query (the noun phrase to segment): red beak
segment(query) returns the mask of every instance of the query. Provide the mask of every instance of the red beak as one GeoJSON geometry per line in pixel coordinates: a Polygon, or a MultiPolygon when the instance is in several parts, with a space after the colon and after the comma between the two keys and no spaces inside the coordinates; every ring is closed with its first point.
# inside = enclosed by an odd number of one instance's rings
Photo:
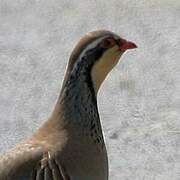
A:
{"type": "Polygon", "coordinates": [[[125,51],[129,49],[132,49],[137,48],[137,45],[134,43],[130,41],[127,41],[123,39],[121,39],[121,43],[122,43],[119,48],[119,51],[125,51]]]}

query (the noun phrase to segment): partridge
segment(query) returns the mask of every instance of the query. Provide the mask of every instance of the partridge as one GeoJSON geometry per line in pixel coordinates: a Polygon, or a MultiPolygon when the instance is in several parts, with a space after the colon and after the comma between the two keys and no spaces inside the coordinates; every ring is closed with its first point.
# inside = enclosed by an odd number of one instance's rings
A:
{"type": "Polygon", "coordinates": [[[97,31],[90,32],[83,36],[75,47],[70,57],[61,91],[53,112],[49,118],[37,132],[30,138],[20,143],[16,147],[0,157],[0,180],[108,180],[108,162],[107,153],[102,130],[97,103],[97,94],[100,87],[107,75],[118,62],[121,56],[126,50],[138,47],[133,42],[127,41],[116,34],[112,32],[104,30],[99,30],[97,31]]]}

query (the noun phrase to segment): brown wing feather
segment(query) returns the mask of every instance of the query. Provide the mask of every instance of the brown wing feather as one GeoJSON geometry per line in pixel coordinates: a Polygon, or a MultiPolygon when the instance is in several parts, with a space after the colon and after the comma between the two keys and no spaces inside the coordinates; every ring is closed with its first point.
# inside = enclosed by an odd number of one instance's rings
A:
{"type": "Polygon", "coordinates": [[[70,176],[67,173],[64,167],[61,163],[56,161],[53,157],[50,156],[50,153],[45,150],[41,147],[35,146],[31,144],[26,143],[26,144],[19,145],[19,146],[12,150],[8,153],[6,155],[0,156],[0,180],[70,180],[70,176]]]}
{"type": "Polygon", "coordinates": [[[67,173],[65,169],[61,163],[56,161],[53,157],[52,158],[49,152],[46,153],[44,153],[43,157],[40,162],[40,163],[37,167],[32,174],[32,179],[30,180],[71,180],[70,176],[67,173]]]}
{"type": "Polygon", "coordinates": [[[7,154],[0,156],[0,180],[24,180],[30,178],[31,171],[35,168],[38,161],[42,158],[43,152],[43,148],[36,146],[33,145],[28,143],[24,143],[24,144],[19,145],[15,148],[8,152],[7,154]]]}

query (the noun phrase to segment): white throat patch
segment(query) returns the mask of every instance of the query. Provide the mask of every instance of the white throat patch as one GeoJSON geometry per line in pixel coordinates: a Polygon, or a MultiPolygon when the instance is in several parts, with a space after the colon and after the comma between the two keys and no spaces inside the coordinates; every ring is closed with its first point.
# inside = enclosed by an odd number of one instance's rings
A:
{"type": "Polygon", "coordinates": [[[122,54],[119,50],[118,52],[118,46],[114,46],[114,47],[106,51],[103,55],[94,65],[91,71],[91,75],[95,92],[97,94],[98,91],[102,83],[105,79],[108,74],[118,62],[122,54]]]}

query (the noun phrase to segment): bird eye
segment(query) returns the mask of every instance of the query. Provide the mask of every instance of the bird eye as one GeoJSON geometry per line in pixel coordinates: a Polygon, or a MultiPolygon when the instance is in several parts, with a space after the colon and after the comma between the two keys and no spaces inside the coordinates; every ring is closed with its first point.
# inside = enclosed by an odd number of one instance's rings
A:
{"type": "Polygon", "coordinates": [[[110,48],[115,45],[116,42],[115,41],[113,38],[109,38],[104,40],[103,41],[101,44],[102,47],[105,48],[110,48]]]}

